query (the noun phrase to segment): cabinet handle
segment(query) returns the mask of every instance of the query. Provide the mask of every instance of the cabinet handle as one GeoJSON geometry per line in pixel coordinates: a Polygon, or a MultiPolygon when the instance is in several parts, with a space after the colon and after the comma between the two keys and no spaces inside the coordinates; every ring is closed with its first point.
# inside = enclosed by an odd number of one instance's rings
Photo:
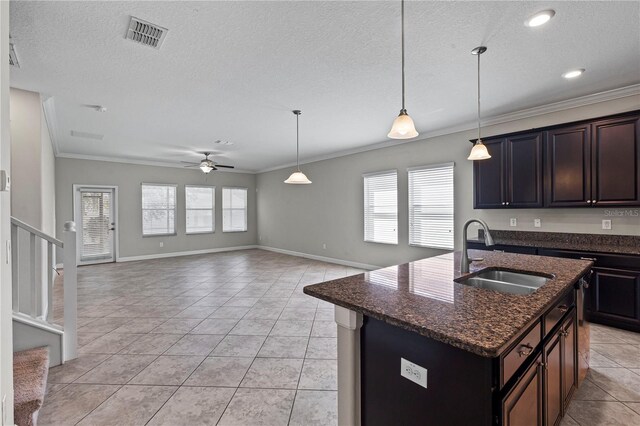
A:
{"type": "Polygon", "coordinates": [[[592,203],[595,204],[597,203],[597,200],[593,200],[592,203]]]}
{"type": "Polygon", "coordinates": [[[586,260],[596,262],[597,260],[597,258],[587,257],[580,257],[581,260],[586,260]]]}
{"type": "Polygon", "coordinates": [[[591,203],[591,200],[589,200],[585,201],[589,204],[591,203]]]}
{"type": "Polygon", "coordinates": [[[511,203],[507,202],[506,201],[506,205],[509,205],[511,203]]]}
{"type": "Polygon", "coordinates": [[[506,205],[506,203],[504,202],[502,202],[502,205],[506,205]]]}
{"type": "Polygon", "coordinates": [[[527,344],[523,344],[519,350],[518,351],[519,356],[521,357],[528,356],[533,352],[533,348],[531,345],[527,344]]]}

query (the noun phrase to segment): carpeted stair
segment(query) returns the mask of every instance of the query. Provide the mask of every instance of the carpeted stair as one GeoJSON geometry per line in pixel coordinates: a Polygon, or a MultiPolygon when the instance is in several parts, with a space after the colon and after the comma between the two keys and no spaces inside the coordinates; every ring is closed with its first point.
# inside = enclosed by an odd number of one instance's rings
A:
{"type": "Polygon", "coordinates": [[[45,397],[49,364],[49,351],[48,347],[42,347],[18,352],[14,352],[13,363],[14,385],[14,420],[16,425],[21,426],[35,426],[37,423],[38,412],[42,405],[45,397]]]}

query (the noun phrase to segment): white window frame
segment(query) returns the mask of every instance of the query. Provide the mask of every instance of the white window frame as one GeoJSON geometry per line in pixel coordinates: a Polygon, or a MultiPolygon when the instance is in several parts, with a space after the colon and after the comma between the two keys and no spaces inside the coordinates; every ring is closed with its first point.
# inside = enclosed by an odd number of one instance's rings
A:
{"type": "Polygon", "coordinates": [[[371,243],[393,245],[398,245],[398,173],[397,169],[368,173],[362,175],[363,179],[363,241],[371,243]],[[367,231],[366,233],[367,225],[368,209],[367,179],[383,175],[395,174],[396,191],[395,218],[395,242],[375,240],[373,239],[367,239],[367,231]]]}
{"type": "Polygon", "coordinates": [[[185,235],[211,234],[215,233],[215,192],[216,187],[208,185],[185,185],[185,235]],[[212,231],[188,231],[187,220],[189,210],[203,211],[207,211],[211,210],[212,214],[212,231]],[[188,188],[211,189],[212,193],[212,208],[189,208],[188,204],[187,193],[188,188]]]}
{"type": "Polygon", "coordinates": [[[222,229],[222,233],[247,232],[248,230],[248,213],[249,199],[248,195],[249,189],[245,187],[237,187],[223,186],[222,189],[222,229]],[[245,219],[244,222],[244,229],[233,229],[229,230],[225,229],[224,217],[227,210],[243,210],[245,219]],[[245,207],[241,209],[239,208],[225,207],[224,194],[225,190],[244,190],[245,194],[245,207]]]}
{"type": "Polygon", "coordinates": [[[146,238],[146,237],[169,236],[173,236],[177,235],[177,190],[178,184],[147,183],[141,183],[140,202],[141,200],[141,222],[142,236],[146,238]],[[145,210],[164,210],[169,211],[172,209],[145,209],[143,201],[144,191],[145,186],[173,187],[175,192],[175,203],[173,207],[173,233],[145,233],[144,228],[144,214],[145,210]]]}
{"type": "Polygon", "coordinates": [[[455,245],[455,162],[448,162],[408,168],[407,171],[407,184],[408,194],[407,198],[408,202],[408,246],[429,248],[452,251],[455,245]],[[451,220],[451,246],[445,246],[434,244],[416,242],[412,241],[413,234],[412,230],[413,222],[412,194],[411,179],[411,172],[437,168],[442,168],[445,167],[451,167],[452,171],[452,186],[453,190],[451,208],[452,213],[451,220]]]}

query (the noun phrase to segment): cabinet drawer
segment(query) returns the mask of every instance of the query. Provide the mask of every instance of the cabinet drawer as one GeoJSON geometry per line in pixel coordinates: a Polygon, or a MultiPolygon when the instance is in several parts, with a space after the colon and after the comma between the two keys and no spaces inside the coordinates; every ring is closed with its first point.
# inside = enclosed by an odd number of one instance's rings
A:
{"type": "Polygon", "coordinates": [[[563,317],[575,304],[575,291],[572,290],[559,301],[556,304],[551,310],[544,315],[544,335],[546,336],[553,328],[563,317]]]}
{"type": "Polygon", "coordinates": [[[502,387],[507,382],[534,351],[540,342],[541,340],[541,323],[538,321],[533,328],[520,339],[506,354],[502,359],[501,363],[502,363],[501,369],[502,373],[500,386],[502,387]]]}

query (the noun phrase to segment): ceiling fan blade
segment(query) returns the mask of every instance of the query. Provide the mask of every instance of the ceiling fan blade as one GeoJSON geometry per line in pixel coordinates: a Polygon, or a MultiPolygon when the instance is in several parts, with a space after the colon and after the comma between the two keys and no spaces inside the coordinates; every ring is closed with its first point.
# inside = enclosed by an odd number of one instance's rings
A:
{"type": "Polygon", "coordinates": [[[215,167],[220,168],[228,168],[232,169],[236,167],[233,166],[225,165],[218,164],[215,164],[215,167]]]}
{"type": "Polygon", "coordinates": [[[199,167],[199,165],[198,164],[195,164],[191,165],[187,165],[182,167],[188,168],[192,168],[199,167]]]}
{"type": "Polygon", "coordinates": [[[198,163],[194,162],[180,161],[181,163],[186,164],[193,165],[197,165],[201,163],[198,163]]]}

